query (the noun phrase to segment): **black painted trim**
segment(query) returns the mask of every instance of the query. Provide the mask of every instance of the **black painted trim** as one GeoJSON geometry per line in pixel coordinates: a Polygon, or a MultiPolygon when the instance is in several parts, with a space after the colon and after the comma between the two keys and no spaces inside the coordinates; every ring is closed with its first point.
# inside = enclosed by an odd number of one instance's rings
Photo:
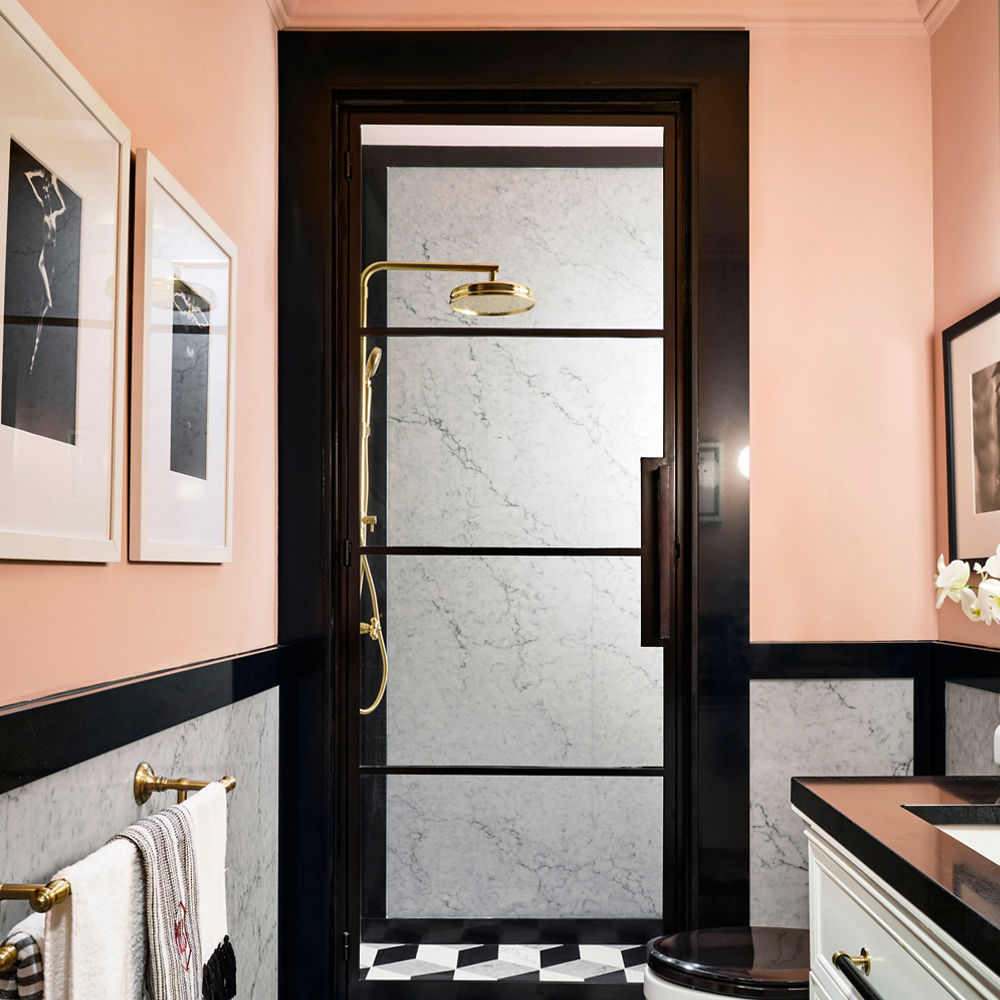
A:
{"type": "Polygon", "coordinates": [[[533,776],[662,777],[667,773],[665,768],[657,766],[642,767],[532,766],[485,766],[465,765],[443,766],[418,766],[392,765],[388,766],[359,766],[359,773],[363,776],[367,775],[486,776],[533,776]]]}
{"type": "Polygon", "coordinates": [[[3,739],[0,757],[0,793],[6,792],[132,742],[272,688],[304,671],[315,661],[316,640],[272,647],[80,691],[72,691],[26,704],[9,706],[1,710],[3,739]]]}
{"type": "Polygon", "coordinates": [[[542,919],[514,918],[474,919],[449,918],[397,918],[389,919],[362,920],[362,940],[367,943],[436,944],[481,943],[487,944],[522,943],[612,944],[642,944],[663,933],[664,923],[658,920],[587,918],[542,919]]]}
{"type": "Polygon", "coordinates": [[[752,643],[750,647],[751,659],[751,680],[769,679],[899,678],[914,677],[929,666],[933,643],[926,641],[908,642],[752,643]]]}

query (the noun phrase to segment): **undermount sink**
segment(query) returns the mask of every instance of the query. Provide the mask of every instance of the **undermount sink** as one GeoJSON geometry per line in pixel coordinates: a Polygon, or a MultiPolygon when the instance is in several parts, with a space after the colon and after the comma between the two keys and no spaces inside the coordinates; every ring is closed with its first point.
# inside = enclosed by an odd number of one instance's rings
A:
{"type": "Polygon", "coordinates": [[[1000,804],[986,805],[904,805],[903,807],[949,836],[959,841],[996,864],[1000,866],[1000,804]]]}

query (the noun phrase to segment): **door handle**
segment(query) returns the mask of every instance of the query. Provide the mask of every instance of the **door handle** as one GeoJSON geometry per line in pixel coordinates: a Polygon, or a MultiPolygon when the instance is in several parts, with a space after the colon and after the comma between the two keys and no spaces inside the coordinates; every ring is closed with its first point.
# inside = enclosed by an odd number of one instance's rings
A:
{"type": "Polygon", "coordinates": [[[871,965],[870,956],[866,948],[861,948],[861,957],[854,957],[843,951],[836,952],[831,960],[834,965],[848,980],[856,992],[865,1000],[882,1000],[881,996],[867,980],[871,965]]]}
{"type": "Polygon", "coordinates": [[[664,458],[643,458],[641,465],[641,646],[661,646],[669,639],[673,612],[673,570],[676,543],[674,525],[673,471],[671,464],[664,458]]]}

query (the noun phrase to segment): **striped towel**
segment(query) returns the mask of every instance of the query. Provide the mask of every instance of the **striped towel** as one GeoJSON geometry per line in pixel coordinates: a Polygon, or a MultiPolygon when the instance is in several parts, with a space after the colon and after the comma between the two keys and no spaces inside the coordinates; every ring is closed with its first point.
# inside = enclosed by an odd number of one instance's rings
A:
{"type": "Polygon", "coordinates": [[[203,974],[198,916],[198,883],[189,815],[186,810],[174,806],[131,825],[117,836],[134,844],[140,854],[145,889],[147,941],[146,990],[150,1000],[201,1000],[203,974]]]}
{"type": "Polygon", "coordinates": [[[20,1000],[24,998],[43,1000],[44,994],[43,966],[41,944],[44,934],[44,917],[40,914],[32,914],[13,928],[3,940],[2,944],[15,946],[18,952],[18,957],[14,966],[5,971],[0,971],[0,1000],[20,1000]]]}

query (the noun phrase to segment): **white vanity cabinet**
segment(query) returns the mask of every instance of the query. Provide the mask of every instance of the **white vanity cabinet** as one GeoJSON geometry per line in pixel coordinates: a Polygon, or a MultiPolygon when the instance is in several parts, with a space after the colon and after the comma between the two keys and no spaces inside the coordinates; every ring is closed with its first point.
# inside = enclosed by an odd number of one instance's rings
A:
{"type": "Polygon", "coordinates": [[[857,991],[831,959],[840,950],[859,957],[864,947],[870,955],[870,974],[863,977],[883,1000],[1000,1000],[1000,977],[820,828],[812,825],[806,832],[809,843],[810,967],[812,1000],[856,1000],[867,995],[857,991]]]}

